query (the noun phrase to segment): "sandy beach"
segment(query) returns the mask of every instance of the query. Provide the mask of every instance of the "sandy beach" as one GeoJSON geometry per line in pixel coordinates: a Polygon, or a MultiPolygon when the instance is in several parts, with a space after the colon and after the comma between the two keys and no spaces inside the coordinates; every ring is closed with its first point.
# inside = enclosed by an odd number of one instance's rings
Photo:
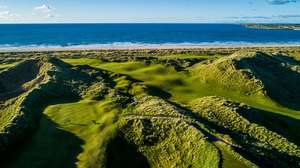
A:
{"type": "Polygon", "coordinates": [[[65,47],[55,46],[48,46],[16,47],[0,48],[0,52],[33,52],[38,51],[36,52],[51,51],[83,51],[112,50],[145,50],[149,49],[149,50],[180,49],[226,49],[226,48],[230,49],[257,48],[282,48],[280,47],[287,48],[292,47],[292,48],[296,47],[300,47],[300,44],[238,44],[230,45],[226,44],[222,45],[223,44],[219,44],[217,45],[127,45],[129,46],[123,45],[87,45],[69,46],[65,47]]]}

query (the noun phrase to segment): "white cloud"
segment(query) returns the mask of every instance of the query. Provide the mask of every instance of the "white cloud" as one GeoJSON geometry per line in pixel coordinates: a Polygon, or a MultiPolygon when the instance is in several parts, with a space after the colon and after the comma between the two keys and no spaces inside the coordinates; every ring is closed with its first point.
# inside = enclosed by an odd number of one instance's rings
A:
{"type": "Polygon", "coordinates": [[[53,10],[52,7],[48,6],[50,5],[42,4],[44,5],[34,7],[34,10],[40,12],[45,13],[49,13],[53,10]]]}
{"type": "Polygon", "coordinates": [[[11,12],[7,10],[5,11],[0,11],[0,18],[2,19],[6,19],[10,17],[11,16],[11,12]]]}
{"type": "Polygon", "coordinates": [[[43,20],[48,19],[46,20],[50,19],[53,19],[58,17],[57,13],[56,15],[55,13],[55,9],[52,7],[48,5],[44,4],[43,5],[34,7],[32,12],[31,15],[34,19],[41,19],[43,20]]]}
{"type": "Polygon", "coordinates": [[[20,15],[19,15],[15,13],[10,12],[12,11],[7,10],[5,11],[0,11],[0,21],[3,20],[14,20],[20,18],[20,15]]]}
{"type": "Polygon", "coordinates": [[[3,20],[14,20],[21,17],[20,16],[20,15],[17,14],[11,11],[8,6],[4,5],[0,5],[0,21],[3,20]]]}

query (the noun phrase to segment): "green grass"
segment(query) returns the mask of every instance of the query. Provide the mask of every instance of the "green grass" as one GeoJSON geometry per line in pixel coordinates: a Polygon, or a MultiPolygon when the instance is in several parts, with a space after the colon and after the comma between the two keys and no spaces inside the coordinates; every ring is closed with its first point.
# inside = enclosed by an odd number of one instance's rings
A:
{"type": "MultiPolygon", "coordinates": [[[[127,156],[126,151],[122,155],[122,149],[124,144],[118,144],[122,146],[106,146],[116,134],[117,123],[115,123],[121,110],[109,99],[100,101],[84,100],[71,103],[67,103],[51,102],[54,104],[47,107],[44,111],[39,128],[30,141],[22,151],[17,159],[8,167],[22,167],[26,168],[45,167],[72,167],[76,166],[80,168],[107,166],[105,158],[109,157],[106,149],[110,152],[115,152],[116,157],[131,158],[134,156],[127,156]]],[[[219,160],[216,148],[208,142],[202,133],[181,121],[178,127],[178,121],[153,120],[153,128],[150,130],[157,129],[153,133],[164,137],[152,147],[145,145],[139,144],[139,151],[144,155],[151,166],[156,167],[172,167],[194,165],[201,167],[217,167],[219,160]]],[[[141,135],[138,131],[143,130],[143,126],[139,125],[140,121],[137,121],[136,126],[130,127],[127,122],[123,123],[126,135],[130,142],[135,142],[130,138],[139,139],[139,141],[145,138],[143,134],[141,135]]],[[[128,163],[129,166],[134,163],[128,163]]]]}
{"type": "MultiPolygon", "coordinates": [[[[268,156],[274,159],[274,162],[276,162],[276,158],[285,158],[283,162],[277,162],[283,166],[280,167],[287,167],[288,163],[297,163],[297,161],[293,161],[292,156],[300,158],[300,151],[298,146],[292,143],[282,136],[271,131],[266,128],[256,124],[259,119],[253,122],[249,122],[248,118],[259,118],[263,117],[261,113],[256,113],[254,109],[242,106],[218,97],[205,97],[207,98],[198,99],[194,101],[193,107],[193,111],[210,122],[223,128],[220,129],[230,135],[237,134],[238,132],[238,136],[230,136],[234,138],[234,142],[242,146],[255,156],[268,156]],[[262,148],[265,150],[258,150],[262,148]]],[[[272,126],[277,125],[277,122],[275,121],[272,126]]],[[[271,128],[272,130],[277,129],[275,128],[271,128]]]]}
{"type": "Polygon", "coordinates": [[[242,157],[237,153],[233,151],[230,147],[226,146],[223,144],[216,142],[215,144],[218,149],[220,150],[222,157],[222,168],[240,168],[255,167],[254,165],[249,162],[249,161],[242,157]]]}
{"type": "Polygon", "coordinates": [[[19,112],[15,109],[17,109],[20,103],[20,101],[16,100],[11,100],[7,101],[4,105],[4,107],[1,107],[0,110],[0,132],[3,131],[3,130],[13,119],[17,114],[19,112]]]}
{"type": "Polygon", "coordinates": [[[295,58],[299,61],[300,61],[300,52],[296,52],[294,55],[295,58]]]}
{"type": "Polygon", "coordinates": [[[10,63],[0,64],[0,69],[9,68],[14,66],[19,63],[17,62],[13,62],[15,63],[10,63]]]}
{"type": "Polygon", "coordinates": [[[144,81],[145,84],[155,86],[168,92],[172,95],[171,100],[184,105],[188,105],[190,101],[191,101],[197,98],[208,96],[219,96],[233,100],[245,103],[253,107],[267,111],[278,113],[289,116],[295,118],[300,119],[300,115],[299,111],[290,109],[282,106],[278,104],[270,99],[263,96],[246,96],[238,92],[229,92],[222,88],[220,88],[218,84],[214,83],[204,83],[200,82],[192,75],[188,73],[184,72],[178,72],[174,70],[174,68],[165,66],[160,64],[154,64],[148,65],[141,62],[108,63],[103,63],[97,60],[93,59],[67,59],[66,62],[76,65],[82,64],[82,65],[86,64],[97,68],[101,68],[110,71],[129,75],[134,78],[139,80],[144,81]]]}
{"type": "Polygon", "coordinates": [[[101,62],[100,60],[94,59],[85,58],[75,59],[76,58],[72,59],[68,58],[70,59],[64,59],[62,60],[70,64],[75,65],[85,65],[96,66],[100,64],[101,62]]]}
{"type": "MultiPolygon", "coordinates": [[[[77,102],[53,102],[45,109],[37,131],[21,150],[18,158],[14,160],[10,167],[34,167],[104,167],[110,165],[106,160],[120,161],[124,166],[133,162],[135,157],[141,154],[147,159],[147,163],[153,167],[187,167],[191,166],[206,167],[218,167],[221,162],[223,167],[247,167],[251,165],[240,154],[233,151],[220,140],[212,141],[210,136],[223,137],[223,135],[217,133],[210,124],[204,122],[213,122],[208,119],[202,120],[204,129],[192,124],[187,120],[191,120],[196,123],[202,124],[201,119],[195,117],[186,111],[158,97],[155,101],[139,99],[141,95],[147,96],[149,90],[156,92],[163,98],[169,97],[162,96],[163,90],[171,94],[170,100],[188,108],[193,107],[190,103],[196,99],[207,96],[218,96],[244,103],[256,108],[271,112],[283,114],[300,120],[299,112],[279,105],[270,99],[262,95],[246,95],[234,90],[230,91],[223,88],[216,82],[201,82],[195,73],[191,73],[195,67],[188,68],[183,72],[178,72],[171,66],[166,66],[162,64],[147,64],[142,61],[131,61],[118,63],[110,62],[103,62],[96,59],[81,58],[63,60],[74,65],[88,65],[117,73],[129,75],[131,77],[110,73],[106,82],[113,84],[102,101],[88,95],[99,90],[101,82],[88,84],[90,80],[94,80],[102,75],[95,70],[88,71],[85,66],[78,72],[79,67],[73,67],[71,72],[67,66],[59,67],[61,78],[67,82],[58,81],[67,84],[72,83],[72,87],[80,95],[88,91],[86,97],[77,102]],[[128,93],[135,97],[134,102],[129,106],[125,101],[130,99],[128,93]],[[155,86],[148,88],[140,83],[134,83],[130,77],[137,79],[149,86],[155,86]],[[147,118],[147,114],[156,115],[156,117],[147,118]],[[134,114],[139,115],[146,118],[135,118],[134,114]],[[131,151],[134,155],[128,156],[127,150],[131,151]],[[128,118],[119,114],[128,114],[128,118]],[[113,159],[109,158],[114,155],[113,159]],[[219,142],[224,144],[216,144],[219,142]]],[[[234,115],[234,117],[220,116],[225,118],[222,127],[227,129],[231,128],[253,137],[261,136],[267,128],[261,127],[263,121],[257,125],[251,123],[255,129],[242,130],[249,125],[229,109],[223,114],[234,115]]],[[[177,59],[196,58],[213,59],[218,58],[213,56],[170,55],[161,57],[158,59],[177,59]]],[[[279,147],[278,151],[289,147],[277,145],[271,140],[272,145],[279,147]]],[[[286,128],[299,126],[292,123],[287,122],[286,128]]],[[[215,109],[216,116],[223,110],[215,109]]],[[[214,102],[212,110],[219,103],[214,102]]],[[[291,129],[292,134],[296,134],[295,129],[291,129]]],[[[279,125],[275,120],[274,125],[279,125]]],[[[223,108],[223,103],[219,108],[223,108]]],[[[298,136],[293,137],[298,140],[298,136]]]]}
{"type": "Polygon", "coordinates": [[[75,103],[67,103],[52,105],[48,106],[44,111],[44,115],[40,122],[40,126],[30,142],[22,152],[18,159],[14,161],[11,167],[26,167],[31,168],[38,167],[41,165],[48,167],[75,167],[74,163],[79,167],[93,167],[103,164],[99,157],[105,148],[101,147],[114,133],[115,126],[114,121],[117,113],[119,112],[113,103],[108,100],[98,101],[83,100],[75,103]]]}
{"type": "Polygon", "coordinates": [[[157,56],[157,58],[163,60],[168,59],[172,60],[170,59],[190,59],[194,58],[209,59],[215,59],[220,57],[222,56],[216,55],[202,55],[186,54],[173,54],[173,55],[157,56]]]}
{"type": "Polygon", "coordinates": [[[17,62],[12,62],[14,63],[10,63],[0,64],[0,72],[3,70],[10,68],[16,65],[17,64],[19,63],[17,62]]]}
{"type": "Polygon", "coordinates": [[[218,167],[219,161],[219,157],[218,152],[214,145],[208,142],[204,135],[198,130],[193,127],[182,121],[176,120],[149,119],[139,120],[133,119],[126,121],[121,129],[127,139],[137,145],[138,149],[147,159],[151,167],[163,167],[167,168],[172,167],[193,167],[214,168],[218,167]]]}

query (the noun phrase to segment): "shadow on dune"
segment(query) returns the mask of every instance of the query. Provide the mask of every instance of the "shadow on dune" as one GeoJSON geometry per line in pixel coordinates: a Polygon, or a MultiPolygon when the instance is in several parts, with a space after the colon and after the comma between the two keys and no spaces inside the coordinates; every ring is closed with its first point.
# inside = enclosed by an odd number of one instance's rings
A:
{"type": "MultiPolygon", "coordinates": [[[[295,166],[297,165],[295,164],[300,162],[299,158],[295,156],[291,156],[287,154],[274,149],[269,149],[252,144],[249,144],[245,143],[244,135],[232,130],[217,125],[202,118],[197,115],[193,115],[194,118],[198,121],[203,123],[210,128],[212,128],[223,134],[228,134],[234,141],[239,147],[233,146],[231,146],[232,149],[239,154],[248,160],[262,168],[275,167],[288,167],[288,165],[295,166]]],[[[208,141],[213,142],[220,141],[226,144],[228,144],[228,142],[222,140],[217,137],[216,137],[200,128],[196,125],[193,125],[198,129],[199,129],[208,137],[208,141]]]]}
{"type": "Polygon", "coordinates": [[[120,136],[116,136],[112,141],[111,140],[107,147],[107,160],[106,167],[111,168],[119,168],[124,167],[124,168],[128,167],[133,168],[150,168],[150,166],[147,160],[147,158],[137,151],[136,146],[127,142],[127,141],[120,136]]]}
{"type": "Polygon", "coordinates": [[[300,81],[300,62],[291,57],[278,54],[279,55],[270,56],[263,54],[265,53],[261,53],[255,57],[243,58],[243,61],[237,62],[236,66],[240,69],[251,69],[254,75],[257,79],[261,80],[265,87],[268,96],[272,99],[278,103],[291,109],[300,110],[300,89],[299,85],[300,81]]]}
{"type": "MultiPolygon", "coordinates": [[[[0,73],[0,101],[5,101],[9,99],[17,96],[22,93],[26,92],[30,88],[23,88],[22,85],[30,81],[36,79],[39,73],[40,67],[37,60],[28,60],[21,63],[17,66],[13,67],[8,71],[3,71],[5,72],[0,73]]],[[[35,82],[37,83],[41,81],[43,77],[41,77],[35,82]]],[[[31,86],[32,87],[35,85],[31,86]]]]}
{"type": "Polygon", "coordinates": [[[9,158],[5,167],[14,168],[20,168],[18,167],[27,168],[51,168],[55,167],[74,168],[76,167],[77,158],[78,154],[82,152],[81,144],[83,146],[83,141],[73,134],[58,128],[56,124],[44,115],[43,115],[40,121],[39,127],[33,136],[24,143],[14,147],[16,148],[13,150],[15,151],[11,150],[11,154],[9,158]]]}
{"type": "Polygon", "coordinates": [[[262,126],[266,127],[267,129],[277,133],[281,135],[297,145],[300,146],[300,136],[299,132],[300,124],[300,120],[295,119],[290,117],[279,114],[269,112],[253,108],[251,108],[251,110],[243,112],[238,113],[252,123],[255,123],[262,126]]]}
{"type": "Polygon", "coordinates": [[[172,95],[169,93],[155,86],[148,85],[148,89],[149,89],[148,91],[150,95],[159,97],[163,99],[167,99],[171,98],[172,95]]]}

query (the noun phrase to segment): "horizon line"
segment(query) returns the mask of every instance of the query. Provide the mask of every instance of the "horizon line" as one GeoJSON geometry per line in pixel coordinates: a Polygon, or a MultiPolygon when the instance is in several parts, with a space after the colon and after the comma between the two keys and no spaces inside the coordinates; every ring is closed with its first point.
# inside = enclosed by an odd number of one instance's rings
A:
{"type": "Polygon", "coordinates": [[[26,22],[18,22],[14,23],[8,22],[4,22],[6,23],[0,23],[0,25],[9,24],[241,24],[239,25],[244,24],[300,24],[300,21],[299,23],[291,22],[249,22],[245,23],[229,22],[26,22]]]}

